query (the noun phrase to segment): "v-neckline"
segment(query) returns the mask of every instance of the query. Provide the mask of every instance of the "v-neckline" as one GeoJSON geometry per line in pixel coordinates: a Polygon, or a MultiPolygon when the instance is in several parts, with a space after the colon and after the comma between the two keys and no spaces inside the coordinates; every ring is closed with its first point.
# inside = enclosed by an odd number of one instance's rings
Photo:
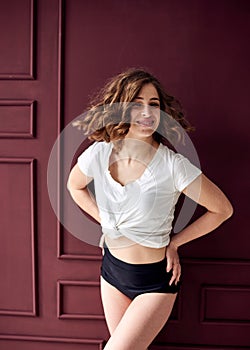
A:
{"type": "Polygon", "coordinates": [[[110,147],[108,152],[106,168],[106,171],[108,175],[111,180],[116,186],[120,188],[125,189],[130,185],[142,181],[148,170],[152,165],[157,157],[158,154],[161,147],[161,142],[155,152],[155,153],[151,159],[143,172],[137,179],[130,181],[124,185],[122,184],[118,181],[113,178],[109,169],[110,163],[110,159],[112,151],[114,147],[113,143],[111,141],[110,143],[110,147]]]}

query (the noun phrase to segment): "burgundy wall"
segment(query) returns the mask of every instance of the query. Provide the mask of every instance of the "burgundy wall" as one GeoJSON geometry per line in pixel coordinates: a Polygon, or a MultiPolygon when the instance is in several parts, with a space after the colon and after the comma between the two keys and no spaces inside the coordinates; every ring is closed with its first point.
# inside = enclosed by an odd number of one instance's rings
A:
{"type": "MultiPolygon", "coordinates": [[[[196,131],[191,137],[198,152],[203,172],[225,191],[235,208],[233,217],[210,235],[188,244],[180,250],[183,267],[183,286],[170,321],[154,342],[151,349],[216,349],[221,346],[225,349],[240,349],[249,347],[250,307],[250,284],[249,233],[247,215],[249,189],[248,134],[249,121],[248,98],[250,88],[248,63],[250,59],[249,39],[250,2],[246,0],[192,0],[186,1],[120,0],[92,1],[70,0],[61,1],[33,0],[0,0],[0,54],[0,136],[1,216],[0,275],[1,279],[0,300],[0,349],[102,349],[102,343],[108,336],[99,294],[99,271],[101,255],[99,249],[77,240],[58,224],[48,198],[46,174],[51,148],[59,131],[86,108],[90,95],[103,85],[109,77],[129,67],[144,66],[161,80],[169,92],[179,98],[183,105],[188,119],[196,126],[196,131]]],[[[202,212],[200,207],[195,214],[202,212]]]]}

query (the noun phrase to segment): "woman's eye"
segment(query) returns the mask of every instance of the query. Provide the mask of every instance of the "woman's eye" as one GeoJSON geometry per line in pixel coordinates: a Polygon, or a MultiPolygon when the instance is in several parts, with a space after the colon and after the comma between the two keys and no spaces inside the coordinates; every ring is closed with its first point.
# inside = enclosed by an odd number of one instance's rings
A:
{"type": "Polygon", "coordinates": [[[133,105],[133,107],[135,107],[139,108],[143,106],[141,103],[138,103],[134,102],[133,105]]]}
{"type": "MultiPolygon", "coordinates": [[[[132,107],[136,109],[140,109],[145,107],[146,106],[142,103],[138,102],[133,102],[133,103],[132,107]]],[[[150,107],[159,108],[160,108],[160,106],[157,102],[153,102],[149,104],[150,107]]]]}
{"type": "Polygon", "coordinates": [[[152,103],[149,105],[155,107],[159,108],[161,106],[157,103],[152,103]]]}

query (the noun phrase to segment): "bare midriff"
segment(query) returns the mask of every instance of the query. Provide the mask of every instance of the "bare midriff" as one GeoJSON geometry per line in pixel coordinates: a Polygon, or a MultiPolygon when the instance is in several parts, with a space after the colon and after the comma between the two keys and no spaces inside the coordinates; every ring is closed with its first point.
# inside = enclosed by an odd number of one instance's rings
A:
{"type": "Polygon", "coordinates": [[[105,242],[110,251],[111,254],[117,258],[123,261],[134,264],[142,264],[151,263],[163,260],[165,256],[166,247],[158,248],[153,248],[144,246],[140,244],[136,243],[129,239],[125,237],[121,237],[116,239],[112,239],[107,236],[105,238],[105,242]]]}

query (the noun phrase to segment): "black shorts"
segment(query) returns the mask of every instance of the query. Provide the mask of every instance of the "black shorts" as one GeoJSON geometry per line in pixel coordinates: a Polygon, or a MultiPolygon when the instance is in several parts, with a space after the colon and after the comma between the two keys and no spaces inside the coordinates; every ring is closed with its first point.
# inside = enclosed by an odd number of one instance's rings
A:
{"type": "Polygon", "coordinates": [[[158,262],[141,264],[133,264],[122,261],[112,255],[107,247],[104,247],[104,254],[101,269],[101,277],[131,299],[132,300],[137,296],[144,293],[150,293],[154,292],[161,293],[171,293],[173,294],[178,292],[180,288],[180,281],[175,286],[175,280],[170,287],[169,282],[172,276],[172,270],[168,272],[166,271],[167,261],[166,257],[162,260],[158,262]]]}

